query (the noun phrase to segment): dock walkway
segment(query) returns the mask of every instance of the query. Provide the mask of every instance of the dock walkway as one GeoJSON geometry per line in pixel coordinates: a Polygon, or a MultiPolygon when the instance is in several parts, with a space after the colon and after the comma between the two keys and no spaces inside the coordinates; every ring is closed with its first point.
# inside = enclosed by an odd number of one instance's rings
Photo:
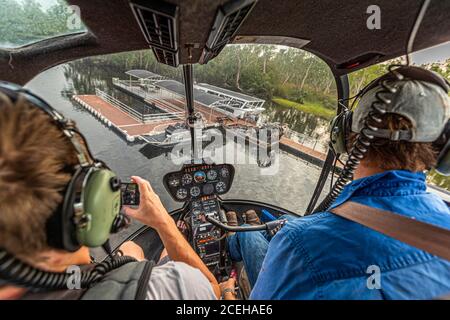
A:
{"type": "Polygon", "coordinates": [[[79,103],[106,124],[114,127],[124,134],[128,141],[132,141],[139,136],[143,135],[163,132],[167,126],[181,121],[179,120],[163,120],[159,122],[149,123],[142,123],[124,111],[116,107],[110,103],[95,95],[74,95],[73,99],[79,103]]]}
{"type": "MultiPolygon", "coordinates": [[[[170,119],[157,121],[150,123],[144,123],[123,110],[102,98],[97,95],[74,95],[73,99],[81,105],[107,125],[115,128],[126,137],[127,140],[131,142],[143,135],[152,135],[164,132],[169,125],[179,123],[184,121],[182,115],[185,114],[184,104],[185,102],[179,99],[168,99],[162,100],[152,99],[148,101],[164,111],[177,115],[176,119],[170,119]]],[[[326,157],[326,154],[303,145],[284,136],[279,141],[281,150],[295,155],[308,161],[321,166],[326,157]]],[[[224,118],[224,114],[208,107],[203,106],[196,103],[195,106],[196,110],[202,114],[207,124],[217,123],[219,118],[224,118]]],[[[246,120],[233,118],[229,118],[223,122],[227,125],[240,125],[251,126],[256,124],[246,120]]]]}

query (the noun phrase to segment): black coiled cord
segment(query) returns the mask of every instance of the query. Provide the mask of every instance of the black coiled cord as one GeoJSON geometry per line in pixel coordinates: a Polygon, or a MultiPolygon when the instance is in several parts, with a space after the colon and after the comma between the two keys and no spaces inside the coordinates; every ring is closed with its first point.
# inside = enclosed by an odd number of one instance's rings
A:
{"type": "Polygon", "coordinates": [[[381,89],[375,94],[376,100],[371,104],[371,109],[364,121],[364,125],[356,140],[348,157],[348,159],[340,175],[329,194],[326,197],[313,212],[314,213],[327,211],[332,204],[343,190],[347,183],[351,181],[353,178],[354,173],[360,162],[366,155],[374,137],[370,132],[376,131],[379,129],[375,125],[382,122],[382,117],[386,112],[386,106],[392,104],[391,96],[397,92],[397,89],[392,83],[403,79],[403,75],[395,69],[402,66],[392,65],[389,68],[389,72],[393,77],[380,81],[381,89]]]}
{"type": "Polygon", "coordinates": [[[120,213],[119,213],[113,221],[113,223],[111,227],[111,233],[116,233],[126,228],[130,225],[131,221],[131,220],[127,215],[120,213]]]}
{"type": "MultiPolygon", "coordinates": [[[[47,272],[34,267],[18,259],[9,253],[0,249],[0,280],[10,284],[21,286],[35,291],[44,290],[55,290],[68,289],[68,284],[73,281],[70,273],[47,272]]],[[[84,289],[90,287],[104,277],[107,273],[128,263],[137,261],[134,258],[126,256],[114,256],[112,259],[106,260],[95,265],[94,269],[87,271],[81,271],[80,276],[80,288],[84,289]]]]}

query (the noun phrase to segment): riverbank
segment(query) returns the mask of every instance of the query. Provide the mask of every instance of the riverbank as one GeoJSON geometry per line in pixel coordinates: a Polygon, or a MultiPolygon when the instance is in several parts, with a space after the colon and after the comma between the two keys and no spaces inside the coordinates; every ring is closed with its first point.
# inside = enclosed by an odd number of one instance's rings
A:
{"type": "Polygon", "coordinates": [[[336,113],[335,110],[330,109],[323,107],[320,103],[316,103],[306,102],[302,104],[286,99],[278,97],[276,97],[271,100],[277,105],[288,108],[293,108],[303,112],[313,114],[317,116],[327,120],[331,120],[336,113]]]}

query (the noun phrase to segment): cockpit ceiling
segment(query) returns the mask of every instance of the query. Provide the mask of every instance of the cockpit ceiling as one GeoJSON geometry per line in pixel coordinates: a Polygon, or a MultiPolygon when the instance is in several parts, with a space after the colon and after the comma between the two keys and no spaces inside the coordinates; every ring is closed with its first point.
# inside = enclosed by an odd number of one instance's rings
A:
{"type": "MultiPolygon", "coordinates": [[[[317,55],[327,62],[335,74],[343,74],[371,64],[404,55],[408,36],[421,6],[422,0],[395,1],[389,0],[379,0],[375,3],[381,8],[381,30],[371,30],[367,28],[366,21],[369,16],[366,12],[368,7],[374,3],[370,0],[259,0],[237,31],[236,36],[274,36],[295,38],[309,40],[303,48],[317,55]],[[351,70],[347,69],[342,66],[359,57],[366,61],[351,70]],[[372,58],[378,57],[377,61],[372,58]]],[[[88,34],[63,37],[10,51],[0,51],[0,73],[2,79],[20,83],[24,83],[43,70],[55,65],[81,57],[150,48],[130,8],[129,0],[68,0],[71,4],[79,6],[82,20],[90,31],[88,34]]],[[[212,1],[208,0],[166,0],[170,3],[177,5],[177,49],[180,64],[199,62],[219,7],[229,2],[225,0],[212,1]]],[[[414,51],[450,41],[450,1],[432,1],[417,36],[414,51]]]]}

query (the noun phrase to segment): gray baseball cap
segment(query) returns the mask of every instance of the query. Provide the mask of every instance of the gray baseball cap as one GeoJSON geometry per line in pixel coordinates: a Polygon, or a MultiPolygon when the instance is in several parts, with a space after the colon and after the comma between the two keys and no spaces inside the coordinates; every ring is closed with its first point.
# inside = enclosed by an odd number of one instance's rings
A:
{"type": "MultiPolygon", "coordinates": [[[[441,135],[450,117],[450,98],[443,88],[435,84],[428,82],[416,80],[401,80],[394,83],[398,90],[396,94],[392,94],[392,103],[387,106],[387,112],[401,115],[408,119],[412,124],[411,131],[401,131],[391,132],[386,129],[381,129],[376,132],[369,132],[377,137],[388,138],[392,140],[405,140],[413,142],[433,142],[441,135]]],[[[371,108],[372,103],[376,100],[375,94],[381,89],[380,84],[366,93],[359,102],[353,113],[352,124],[351,131],[359,133],[364,126],[364,121],[371,108]]]]}

